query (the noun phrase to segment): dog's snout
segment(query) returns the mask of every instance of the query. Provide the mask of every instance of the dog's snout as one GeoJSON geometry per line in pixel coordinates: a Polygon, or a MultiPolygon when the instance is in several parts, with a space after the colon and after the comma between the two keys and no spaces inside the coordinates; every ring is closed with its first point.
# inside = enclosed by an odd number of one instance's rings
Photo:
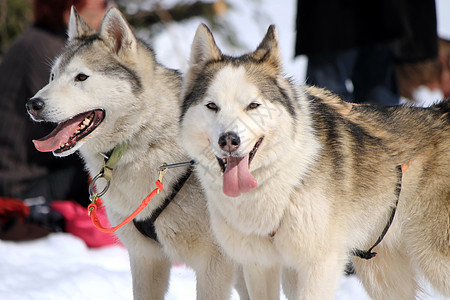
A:
{"type": "Polygon", "coordinates": [[[219,137],[218,143],[221,149],[227,152],[231,152],[234,151],[239,148],[241,141],[240,142],[240,137],[234,132],[226,132],[219,137]]]}
{"type": "Polygon", "coordinates": [[[33,98],[29,100],[28,101],[26,104],[26,108],[28,112],[32,114],[36,113],[40,111],[44,108],[45,104],[42,98],[33,98]]]}

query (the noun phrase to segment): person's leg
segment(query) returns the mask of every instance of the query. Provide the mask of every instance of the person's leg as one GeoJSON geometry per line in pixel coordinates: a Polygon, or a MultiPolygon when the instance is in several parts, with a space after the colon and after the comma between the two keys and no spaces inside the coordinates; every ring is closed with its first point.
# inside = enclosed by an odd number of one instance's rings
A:
{"type": "Polygon", "coordinates": [[[377,46],[367,47],[360,49],[358,57],[356,61],[352,80],[354,88],[354,92],[355,102],[378,104],[385,105],[398,105],[400,100],[400,96],[397,84],[394,62],[394,58],[388,46],[380,45],[377,46]]]}
{"type": "Polygon", "coordinates": [[[352,50],[316,55],[312,55],[308,57],[308,63],[306,75],[306,84],[326,88],[338,94],[348,101],[352,101],[353,99],[352,91],[349,91],[347,87],[347,82],[351,76],[354,64],[355,64],[357,52],[353,50],[352,50]]]}

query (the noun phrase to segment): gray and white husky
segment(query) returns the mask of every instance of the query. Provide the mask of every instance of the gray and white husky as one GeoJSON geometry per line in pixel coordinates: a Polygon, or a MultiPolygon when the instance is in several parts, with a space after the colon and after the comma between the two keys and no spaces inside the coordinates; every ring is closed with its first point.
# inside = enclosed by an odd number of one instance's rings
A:
{"type": "MultiPolygon", "coordinates": [[[[153,51],[146,45],[137,39],[117,9],[111,8],[104,17],[99,34],[92,31],[73,8],[70,17],[68,44],[53,65],[50,82],[27,103],[28,112],[34,120],[58,123],[57,129],[46,137],[34,142],[38,150],[52,152],[57,156],[66,156],[79,151],[92,178],[101,172],[104,162],[103,154],[107,153],[119,145],[127,144],[127,148],[113,170],[109,188],[102,197],[111,224],[115,226],[132,213],[155,187],[154,182],[159,178],[156,171],[162,162],[173,163],[189,161],[178,141],[180,105],[179,96],[181,85],[180,74],[157,63],[153,51]]],[[[187,167],[168,170],[163,180],[164,188],[135,219],[117,231],[118,237],[129,251],[135,299],[163,299],[168,287],[171,266],[174,261],[180,261],[193,268],[197,277],[197,299],[226,299],[230,297],[233,275],[233,263],[221,250],[212,235],[204,195],[194,174],[189,177],[187,167]],[[143,222],[152,218],[169,197],[173,199],[152,224],[143,222]],[[140,230],[155,235],[152,239],[140,232],[135,224],[148,224],[140,230]],[[180,188],[180,181],[183,176],[186,181],[180,188]],[[180,189],[174,198],[174,189],[180,189]]],[[[99,179],[96,183],[99,191],[104,190],[107,181],[99,179]]]]}
{"type": "Polygon", "coordinates": [[[377,107],[345,103],[331,92],[312,87],[295,85],[283,75],[276,30],[272,25],[256,51],[237,57],[225,56],[217,46],[209,29],[202,24],[198,29],[193,42],[189,69],[184,79],[182,95],[183,101],[180,123],[183,147],[198,162],[197,173],[206,192],[213,231],[226,253],[242,265],[252,299],[275,299],[279,291],[278,278],[282,267],[283,288],[289,299],[332,299],[347,261],[351,256],[356,270],[370,296],[376,299],[414,299],[419,290],[418,279],[421,274],[443,295],[450,297],[450,99],[428,109],[400,107],[377,107]],[[375,243],[378,237],[382,238],[381,243],[375,243]]]}

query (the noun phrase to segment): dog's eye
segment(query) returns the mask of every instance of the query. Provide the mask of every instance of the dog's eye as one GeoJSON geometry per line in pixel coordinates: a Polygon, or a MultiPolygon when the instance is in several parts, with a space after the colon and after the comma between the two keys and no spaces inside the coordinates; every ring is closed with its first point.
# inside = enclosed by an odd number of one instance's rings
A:
{"type": "Polygon", "coordinates": [[[261,105],[262,104],[255,102],[250,103],[247,107],[247,110],[251,110],[255,109],[261,105]]]}
{"type": "Polygon", "coordinates": [[[78,82],[85,81],[89,76],[83,73],[79,73],[75,78],[75,81],[78,82]]]}
{"type": "Polygon", "coordinates": [[[220,109],[218,107],[214,102],[210,102],[205,105],[207,108],[216,112],[220,109]]]}

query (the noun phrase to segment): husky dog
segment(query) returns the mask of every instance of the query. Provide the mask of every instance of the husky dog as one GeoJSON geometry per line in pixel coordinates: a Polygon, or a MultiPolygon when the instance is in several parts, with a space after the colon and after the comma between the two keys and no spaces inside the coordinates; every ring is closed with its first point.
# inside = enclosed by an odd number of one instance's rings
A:
{"type": "Polygon", "coordinates": [[[199,163],[195,168],[206,192],[213,231],[226,253],[243,265],[250,296],[255,299],[276,298],[276,284],[268,287],[268,278],[277,283],[278,267],[282,267],[283,289],[289,299],[332,299],[347,261],[353,252],[367,259],[354,257],[355,268],[370,296],[376,299],[413,299],[419,290],[418,277],[423,274],[442,295],[450,295],[450,99],[429,109],[398,107],[376,107],[346,103],[331,92],[313,87],[296,86],[283,75],[276,30],[272,25],[256,51],[237,57],[221,54],[208,27],[200,25],[193,40],[189,71],[185,75],[182,91],[183,102],[180,123],[183,147],[199,163]],[[378,236],[382,241],[376,244],[378,236]]]}
{"type": "MultiPolygon", "coordinates": [[[[94,33],[72,7],[68,32],[69,40],[64,50],[54,63],[49,84],[39,91],[27,104],[28,112],[34,120],[58,123],[57,129],[46,137],[34,142],[39,151],[53,152],[55,156],[66,156],[79,151],[92,178],[101,171],[104,163],[103,153],[107,153],[120,144],[127,144],[127,148],[113,170],[109,188],[102,198],[111,224],[116,225],[132,213],[155,187],[154,182],[158,179],[157,168],[164,162],[173,163],[189,161],[178,141],[181,79],[180,74],[157,63],[151,49],[136,38],[118,10],[112,7],[104,17],[99,33],[94,33]]],[[[134,220],[117,231],[118,236],[129,251],[133,282],[134,299],[163,299],[168,287],[170,269],[173,261],[182,261],[195,270],[197,278],[197,299],[226,299],[230,297],[234,265],[218,246],[211,232],[204,194],[194,174],[189,178],[187,166],[174,169],[170,169],[164,178],[164,188],[134,220]],[[161,213],[154,223],[154,239],[144,236],[135,225],[154,216],[156,210],[161,213]],[[161,207],[166,199],[177,194],[163,211],[161,207]],[[183,176],[186,181],[184,185],[179,186],[183,176]]],[[[106,182],[103,178],[95,183],[99,191],[105,190],[106,182]]],[[[152,229],[139,228],[144,231],[152,229]]]]}

